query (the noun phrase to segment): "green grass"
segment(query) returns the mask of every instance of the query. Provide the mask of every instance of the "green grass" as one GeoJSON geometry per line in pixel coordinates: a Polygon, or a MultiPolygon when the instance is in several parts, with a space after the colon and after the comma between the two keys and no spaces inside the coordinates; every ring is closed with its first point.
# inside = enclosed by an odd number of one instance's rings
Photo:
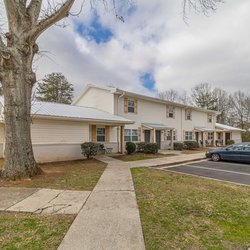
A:
{"type": "Polygon", "coordinates": [[[36,215],[21,213],[0,213],[0,249],[7,250],[53,250],[57,249],[73,220],[75,216],[69,215],[51,215],[47,216],[43,215],[36,215]]]}
{"type": "Polygon", "coordinates": [[[156,154],[148,154],[138,153],[134,153],[136,154],[127,155],[129,154],[123,155],[119,155],[113,156],[113,158],[124,161],[128,162],[131,161],[137,161],[150,159],[161,158],[169,156],[174,156],[174,154],[172,155],[168,154],[170,155],[156,154]]]}
{"type": "Polygon", "coordinates": [[[94,187],[99,179],[105,168],[106,164],[96,160],[80,160],[76,161],[69,161],[52,163],[42,164],[41,167],[43,171],[43,174],[35,176],[30,179],[21,180],[13,181],[0,180],[0,186],[3,186],[39,188],[65,189],[72,190],[82,190],[91,191],[94,187]]]}
{"type": "Polygon", "coordinates": [[[132,169],[133,178],[135,185],[137,198],[146,245],[146,249],[197,249],[220,250],[228,249],[232,250],[239,249],[247,249],[250,245],[250,187],[239,186],[216,181],[202,179],[202,178],[164,172],[159,170],[154,170],[143,168],[132,169]]]}

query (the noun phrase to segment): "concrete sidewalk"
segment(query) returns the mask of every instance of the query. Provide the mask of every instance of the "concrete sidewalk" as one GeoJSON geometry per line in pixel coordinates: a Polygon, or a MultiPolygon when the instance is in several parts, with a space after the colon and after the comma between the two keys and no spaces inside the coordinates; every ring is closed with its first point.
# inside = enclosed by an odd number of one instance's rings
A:
{"type": "Polygon", "coordinates": [[[99,181],[73,223],[58,249],[61,250],[84,250],[99,249],[110,250],[114,249],[139,250],[145,249],[143,236],[140,219],[139,212],[137,205],[132,177],[130,171],[130,167],[125,163],[106,156],[99,156],[98,159],[108,163],[108,165],[105,170],[99,181]]]}
{"type": "Polygon", "coordinates": [[[82,191],[64,190],[29,188],[22,188],[4,187],[0,187],[0,211],[22,212],[26,212],[42,214],[76,214],[79,212],[90,193],[90,191],[82,191]]]}
{"type": "Polygon", "coordinates": [[[157,158],[145,160],[136,161],[128,162],[126,163],[131,167],[158,167],[166,165],[172,165],[186,163],[186,162],[200,160],[205,159],[205,152],[201,152],[203,153],[185,154],[178,154],[174,156],[168,156],[160,158],[157,158]]]}

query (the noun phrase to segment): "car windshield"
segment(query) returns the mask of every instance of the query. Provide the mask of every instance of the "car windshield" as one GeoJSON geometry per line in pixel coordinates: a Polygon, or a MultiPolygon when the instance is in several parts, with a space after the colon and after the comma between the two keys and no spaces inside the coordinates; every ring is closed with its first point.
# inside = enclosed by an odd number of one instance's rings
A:
{"type": "Polygon", "coordinates": [[[246,145],[237,144],[239,145],[232,145],[228,147],[227,146],[227,150],[235,150],[233,151],[243,150],[243,147],[246,145]]]}

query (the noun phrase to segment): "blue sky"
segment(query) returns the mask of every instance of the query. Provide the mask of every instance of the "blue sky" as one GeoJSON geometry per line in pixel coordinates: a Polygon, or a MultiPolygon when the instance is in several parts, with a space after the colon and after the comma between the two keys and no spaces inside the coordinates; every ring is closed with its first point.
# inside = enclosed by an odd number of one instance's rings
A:
{"type": "MultiPolygon", "coordinates": [[[[250,42],[249,16],[250,0],[228,0],[223,4],[219,5],[215,13],[209,13],[207,17],[199,13],[189,12],[187,20],[188,24],[183,21],[182,10],[182,0],[158,0],[156,5],[152,0],[138,0],[131,5],[129,1],[116,1],[122,4],[117,6],[117,12],[124,17],[125,22],[119,21],[115,16],[112,0],[107,0],[108,5],[104,6],[99,1],[92,10],[88,1],[84,2],[82,13],[77,17],[71,17],[67,20],[69,24],[65,29],[55,26],[48,30],[39,40],[40,51],[50,51],[45,56],[35,62],[35,67],[38,79],[52,72],[62,72],[75,87],[76,95],[89,83],[104,86],[110,85],[136,92],[152,95],[159,91],[163,91],[172,88],[178,90],[188,90],[196,84],[207,82],[217,87],[221,87],[231,91],[237,90],[250,91],[250,42]]],[[[77,12],[81,6],[77,0],[72,12],[77,12]]]]}

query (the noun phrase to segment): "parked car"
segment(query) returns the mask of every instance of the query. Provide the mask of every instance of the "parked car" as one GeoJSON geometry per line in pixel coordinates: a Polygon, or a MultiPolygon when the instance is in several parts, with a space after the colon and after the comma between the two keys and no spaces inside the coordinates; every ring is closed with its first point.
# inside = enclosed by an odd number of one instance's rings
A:
{"type": "Polygon", "coordinates": [[[206,152],[206,156],[207,158],[211,158],[212,160],[218,162],[216,161],[225,160],[230,161],[241,162],[250,163],[250,142],[245,142],[243,143],[237,143],[229,146],[225,148],[210,150],[206,152]]]}

